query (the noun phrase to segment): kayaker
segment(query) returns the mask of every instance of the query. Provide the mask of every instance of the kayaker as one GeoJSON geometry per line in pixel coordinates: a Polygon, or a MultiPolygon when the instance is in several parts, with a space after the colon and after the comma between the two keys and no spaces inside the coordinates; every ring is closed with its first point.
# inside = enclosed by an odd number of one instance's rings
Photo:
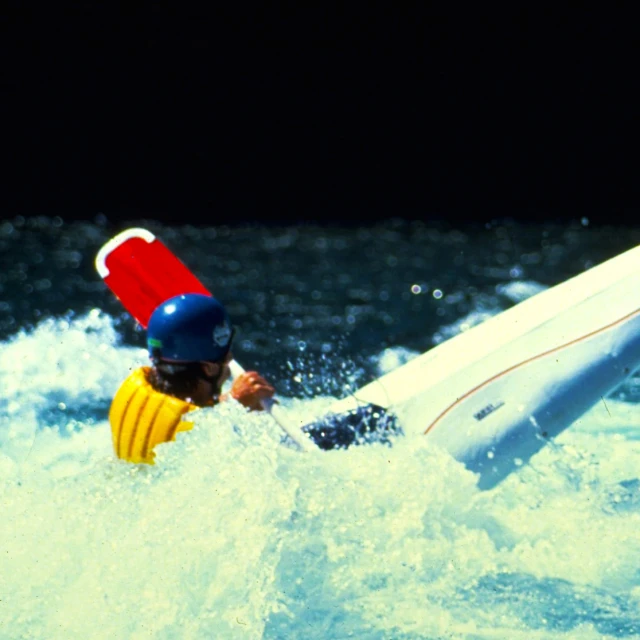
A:
{"type": "MultiPolygon", "coordinates": [[[[154,449],[158,444],[174,440],[177,432],[192,429],[193,423],[183,419],[185,414],[201,407],[213,406],[226,400],[236,400],[250,410],[260,410],[262,401],[274,396],[274,388],[256,371],[245,372],[235,379],[227,396],[221,393],[222,386],[230,378],[231,346],[234,333],[223,305],[213,297],[200,294],[184,294],[169,299],[153,311],[147,327],[147,343],[152,366],[138,368],[126,379],[114,397],[109,414],[115,453],[120,458],[131,462],[153,464],[155,456],[154,449]]],[[[389,443],[389,436],[400,432],[392,416],[376,405],[365,405],[356,410],[340,416],[333,416],[302,428],[319,448],[326,450],[371,442],[389,443]]]]}
{"type": "Polygon", "coordinates": [[[184,294],[169,299],[153,311],[147,327],[147,343],[152,366],[138,368],[124,382],[114,397],[109,414],[115,452],[119,458],[132,462],[153,463],[155,445],[173,440],[177,432],[193,428],[193,423],[183,420],[184,414],[200,407],[213,406],[225,400],[236,400],[250,410],[260,410],[262,401],[274,395],[275,389],[256,371],[245,372],[235,379],[227,396],[221,393],[222,386],[230,377],[229,363],[232,359],[231,347],[234,334],[226,311],[221,303],[213,297],[199,294],[184,294]]]}

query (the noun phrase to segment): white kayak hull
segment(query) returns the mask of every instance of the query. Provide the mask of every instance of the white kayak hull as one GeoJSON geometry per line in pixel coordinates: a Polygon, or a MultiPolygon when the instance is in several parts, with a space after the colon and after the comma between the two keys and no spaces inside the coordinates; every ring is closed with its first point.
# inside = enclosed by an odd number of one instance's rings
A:
{"type": "Polygon", "coordinates": [[[614,389],[640,367],[640,251],[638,247],[537,295],[438,346],[332,405],[329,414],[338,415],[366,405],[376,405],[394,414],[406,436],[423,434],[478,474],[481,488],[490,488],[516,469],[614,389]]]}

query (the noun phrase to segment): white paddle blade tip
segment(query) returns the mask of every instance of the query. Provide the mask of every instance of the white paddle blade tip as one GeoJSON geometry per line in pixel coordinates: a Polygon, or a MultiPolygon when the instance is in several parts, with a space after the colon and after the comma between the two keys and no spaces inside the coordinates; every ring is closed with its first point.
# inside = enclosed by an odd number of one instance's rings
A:
{"type": "Polygon", "coordinates": [[[96,269],[102,279],[104,279],[109,275],[109,271],[106,265],[106,260],[109,254],[125,242],[133,238],[140,238],[151,244],[155,239],[155,235],[146,229],[140,228],[130,228],[120,233],[103,245],[96,256],[95,263],[96,269]]]}

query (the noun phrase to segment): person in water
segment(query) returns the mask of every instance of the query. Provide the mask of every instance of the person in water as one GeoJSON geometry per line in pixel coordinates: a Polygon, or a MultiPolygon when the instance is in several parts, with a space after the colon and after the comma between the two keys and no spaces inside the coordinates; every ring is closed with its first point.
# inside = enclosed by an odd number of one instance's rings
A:
{"type": "MultiPolygon", "coordinates": [[[[109,416],[115,453],[120,458],[129,462],[154,464],[154,449],[158,444],[175,440],[176,432],[192,429],[193,423],[183,419],[185,414],[200,407],[214,406],[223,401],[236,400],[251,411],[260,410],[262,401],[274,397],[274,388],[256,371],[244,372],[235,379],[227,395],[222,394],[222,386],[230,378],[231,347],[234,333],[223,305],[213,297],[200,294],[183,294],[167,300],[152,312],[147,329],[147,343],[152,366],[142,367],[132,372],[117,391],[111,406],[109,416]]],[[[400,433],[393,416],[380,407],[368,404],[338,416],[329,416],[302,428],[320,449],[326,450],[373,442],[390,443],[389,436],[400,433]]]]}
{"type": "Polygon", "coordinates": [[[109,416],[115,453],[120,458],[131,462],[154,464],[154,449],[157,444],[174,440],[177,432],[191,429],[194,424],[183,419],[184,414],[201,407],[214,406],[220,402],[231,400],[237,401],[251,411],[261,410],[261,402],[274,396],[274,388],[256,371],[244,372],[235,379],[227,395],[221,393],[222,387],[231,376],[229,364],[233,358],[231,348],[234,334],[226,310],[220,302],[212,297],[200,294],[184,294],[169,299],[155,309],[150,318],[147,329],[147,344],[152,366],[138,368],[124,381],[113,400],[109,416]]]}

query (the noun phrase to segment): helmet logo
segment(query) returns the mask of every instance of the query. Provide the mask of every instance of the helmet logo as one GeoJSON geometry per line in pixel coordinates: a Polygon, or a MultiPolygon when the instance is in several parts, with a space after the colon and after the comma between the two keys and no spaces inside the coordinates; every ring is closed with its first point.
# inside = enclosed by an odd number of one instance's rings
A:
{"type": "Polygon", "coordinates": [[[222,325],[218,325],[214,327],[213,334],[213,339],[214,343],[220,347],[226,347],[229,343],[231,336],[231,330],[228,324],[226,322],[222,325]]]}

